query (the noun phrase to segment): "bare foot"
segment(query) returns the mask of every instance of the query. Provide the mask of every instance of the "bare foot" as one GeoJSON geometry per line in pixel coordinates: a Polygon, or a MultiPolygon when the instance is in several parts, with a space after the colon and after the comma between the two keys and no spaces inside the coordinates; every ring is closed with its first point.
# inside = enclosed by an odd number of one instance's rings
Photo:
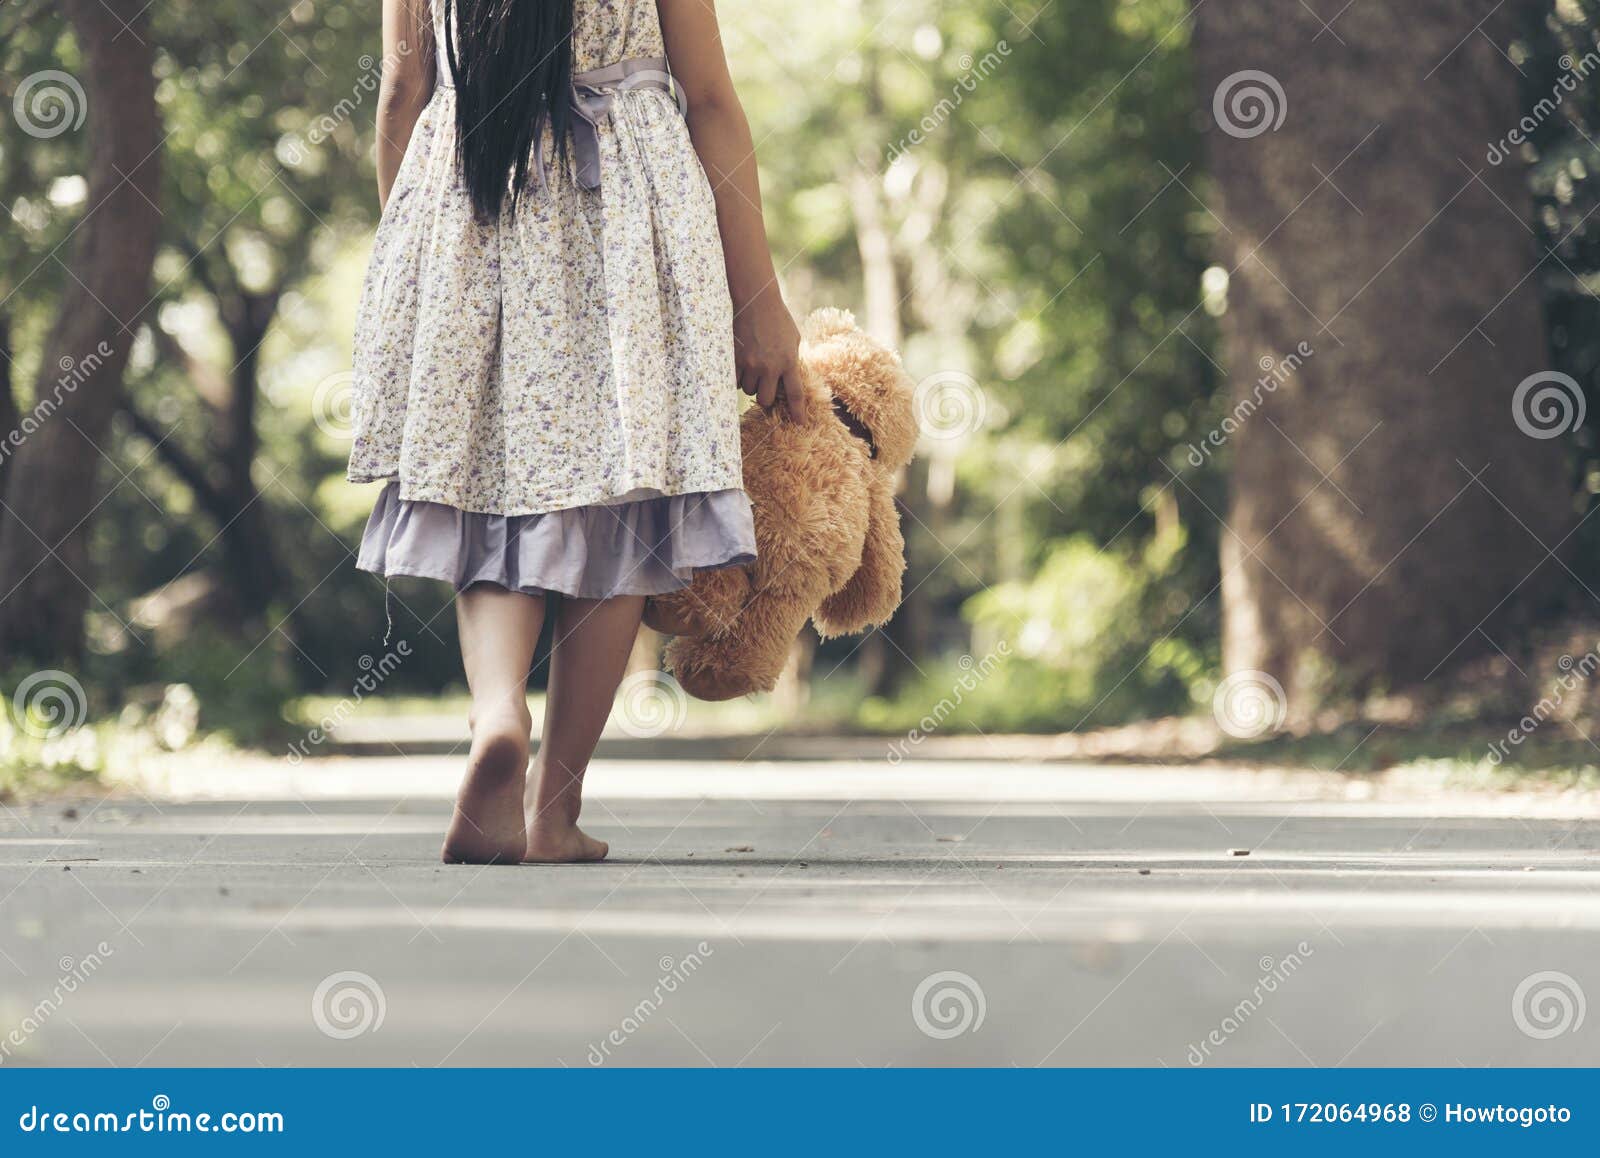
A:
{"type": "Polygon", "coordinates": [[[523,812],[524,786],[530,746],[528,726],[513,719],[502,724],[476,728],[468,769],[458,793],[455,808],[440,858],[446,863],[485,864],[515,864],[521,861],[528,845],[523,812]]]}
{"type": "Polygon", "coordinates": [[[610,850],[607,842],[590,837],[574,824],[539,825],[529,831],[523,860],[528,863],[558,863],[591,862],[603,860],[610,850]]]}

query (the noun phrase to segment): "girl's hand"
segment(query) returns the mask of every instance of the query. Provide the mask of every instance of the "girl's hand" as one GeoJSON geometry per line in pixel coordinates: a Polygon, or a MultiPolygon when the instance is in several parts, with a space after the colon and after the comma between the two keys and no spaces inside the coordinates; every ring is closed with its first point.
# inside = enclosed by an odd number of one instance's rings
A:
{"type": "Polygon", "coordinates": [[[735,359],[739,389],[754,397],[762,408],[769,411],[780,397],[788,414],[797,423],[805,418],[805,398],[799,360],[800,333],[796,323],[774,287],[737,313],[734,320],[735,359]]]}

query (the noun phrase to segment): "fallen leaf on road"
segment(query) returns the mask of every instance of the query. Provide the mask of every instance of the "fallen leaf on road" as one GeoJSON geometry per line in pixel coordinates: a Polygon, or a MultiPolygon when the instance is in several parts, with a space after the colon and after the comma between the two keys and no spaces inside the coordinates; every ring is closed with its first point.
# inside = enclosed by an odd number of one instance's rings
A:
{"type": "Polygon", "coordinates": [[[1229,850],[1229,855],[1237,857],[1249,856],[1251,850],[1235,848],[1229,850]]]}
{"type": "Polygon", "coordinates": [[[954,834],[948,835],[939,835],[935,838],[938,842],[959,843],[966,839],[964,835],[954,834]]]}
{"type": "Polygon", "coordinates": [[[748,845],[737,845],[726,848],[724,852],[733,853],[746,853],[754,851],[754,846],[748,845]]]}

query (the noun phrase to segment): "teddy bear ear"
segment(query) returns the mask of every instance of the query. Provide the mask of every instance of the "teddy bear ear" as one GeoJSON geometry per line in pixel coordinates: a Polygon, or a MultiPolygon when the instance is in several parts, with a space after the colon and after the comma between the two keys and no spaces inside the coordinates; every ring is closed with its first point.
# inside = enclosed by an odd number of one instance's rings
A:
{"type": "Polygon", "coordinates": [[[814,310],[807,318],[804,329],[804,336],[807,341],[814,344],[822,342],[833,336],[856,331],[857,325],[854,317],[849,311],[837,308],[826,307],[814,310]]]}

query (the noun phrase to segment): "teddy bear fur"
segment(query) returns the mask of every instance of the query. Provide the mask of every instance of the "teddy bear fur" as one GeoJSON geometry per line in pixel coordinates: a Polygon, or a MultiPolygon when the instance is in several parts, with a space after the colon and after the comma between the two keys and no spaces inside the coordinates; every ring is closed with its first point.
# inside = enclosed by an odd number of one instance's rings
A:
{"type": "Polygon", "coordinates": [[[741,418],[742,473],[753,508],[758,557],[752,565],[701,571],[689,587],[648,601],[645,624],[674,638],[666,651],[666,666],[690,694],[705,700],[724,700],[774,687],[795,639],[809,618],[823,638],[861,632],[888,620],[900,603],[905,549],[893,496],[897,473],[911,460],[918,434],[912,401],[913,388],[896,353],[859,330],[849,312],[825,308],[810,315],[804,328],[801,356],[806,401],[804,421],[794,422],[780,406],[769,412],[751,406],[741,418]]]}

